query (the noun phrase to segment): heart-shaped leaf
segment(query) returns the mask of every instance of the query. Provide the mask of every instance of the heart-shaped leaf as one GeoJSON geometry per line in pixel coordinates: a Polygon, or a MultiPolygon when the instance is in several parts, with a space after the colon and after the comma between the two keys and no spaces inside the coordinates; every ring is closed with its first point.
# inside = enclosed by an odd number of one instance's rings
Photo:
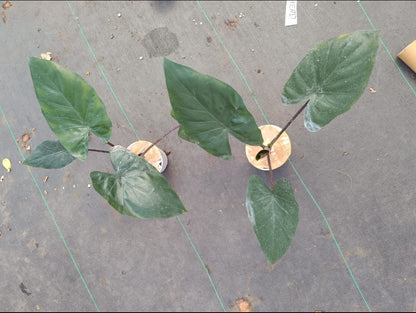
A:
{"type": "Polygon", "coordinates": [[[79,75],[53,62],[33,57],[29,57],[29,65],[32,79],[35,89],[36,95],[40,104],[42,112],[50,127],[66,150],[75,157],[85,161],[88,153],[88,137],[90,131],[101,139],[106,143],[110,139],[112,124],[106,112],[104,105],[93,88],[79,75]]]}
{"type": "Polygon", "coordinates": [[[304,120],[305,127],[310,131],[317,131],[327,124],[337,116],[349,110],[360,97],[365,89],[372,71],[378,47],[378,31],[359,31],[346,34],[331,39],[320,44],[306,55],[294,70],[284,87],[281,98],[284,104],[295,104],[311,99],[305,111],[304,120]]]}
{"type": "Polygon", "coordinates": [[[36,147],[36,149],[24,160],[23,164],[34,167],[38,167],[48,169],[56,169],[64,167],[72,162],[76,158],[71,155],[62,145],[59,141],[45,141],[36,147]]]}
{"type": "Polygon", "coordinates": [[[298,205],[295,199],[293,190],[288,180],[284,179],[280,179],[275,185],[273,190],[270,190],[260,177],[256,176],[251,176],[247,189],[246,204],[248,215],[260,244],[260,245],[270,264],[276,263],[284,254],[290,245],[295,234],[298,223],[298,205]]]}
{"type": "Polygon", "coordinates": [[[154,167],[141,157],[120,146],[115,146],[110,152],[110,157],[115,173],[113,174],[95,171],[90,174],[95,190],[110,203],[109,204],[122,214],[144,219],[167,218],[184,213],[186,210],[175,191],[171,187],[163,175],[158,172],[154,167]]]}
{"type": "Polygon", "coordinates": [[[248,145],[261,145],[263,141],[261,133],[257,126],[253,117],[246,108],[240,95],[229,85],[211,76],[202,74],[190,68],[164,58],[164,67],[166,83],[172,108],[171,115],[180,123],[179,136],[186,140],[197,144],[211,154],[226,159],[231,158],[231,151],[229,143],[229,133],[248,145]]]}

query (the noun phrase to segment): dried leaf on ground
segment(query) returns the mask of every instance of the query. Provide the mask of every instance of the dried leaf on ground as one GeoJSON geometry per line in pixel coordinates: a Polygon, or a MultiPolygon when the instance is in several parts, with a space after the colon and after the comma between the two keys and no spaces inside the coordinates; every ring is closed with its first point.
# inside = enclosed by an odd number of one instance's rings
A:
{"type": "Polygon", "coordinates": [[[22,136],[22,142],[25,143],[29,140],[30,140],[30,135],[26,133],[22,136]]]}
{"type": "Polygon", "coordinates": [[[376,94],[376,90],[370,87],[369,89],[370,93],[374,94],[375,92],[376,94]]]}
{"type": "Polygon", "coordinates": [[[2,161],[2,162],[3,167],[8,171],[6,172],[11,172],[11,166],[12,168],[11,162],[8,158],[4,158],[2,161]]]}
{"type": "Polygon", "coordinates": [[[12,6],[11,2],[9,1],[7,1],[2,5],[3,9],[6,9],[10,7],[11,6],[12,6]]]}

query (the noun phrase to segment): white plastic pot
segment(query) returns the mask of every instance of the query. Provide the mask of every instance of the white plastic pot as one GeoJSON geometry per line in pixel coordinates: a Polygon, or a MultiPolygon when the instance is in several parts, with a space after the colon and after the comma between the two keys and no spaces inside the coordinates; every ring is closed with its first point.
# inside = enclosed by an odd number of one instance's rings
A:
{"type": "MultiPolygon", "coordinates": [[[[167,156],[165,152],[157,147],[158,146],[153,146],[144,156],[145,160],[154,166],[158,171],[162,173],[166,169],[168,162],[167,156]]],[[[140,140],[128,145],[127,149],[136,154],[143,153],[152,143],[144,140],[140,140]]]]}

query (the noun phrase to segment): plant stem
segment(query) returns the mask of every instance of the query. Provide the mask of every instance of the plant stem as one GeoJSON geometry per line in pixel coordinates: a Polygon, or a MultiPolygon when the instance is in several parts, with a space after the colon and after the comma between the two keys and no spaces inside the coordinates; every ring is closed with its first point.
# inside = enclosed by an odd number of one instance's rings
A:
{"type": "Polygon", "coordinates": [[[267,158],[269,170],[271,183],[271,190],[275,189],[274,188],[274,186],[273,177],[271,164],[270,153],[267,153],[267,158]]]}
{"type": "Polygon", "coordinates": [[[164,138],[172,132],[179,128],[181,126],[179,125],[176,126],[172,129],[165,133],[162,137],[157,140],[151,145],[143,152],[138,155],[144,157],[147,152],[154,146],[158,143],[164,138]]]}
{"type": "Polygon", "coordinates": [[[97,152],[108,153],[110,152],[106,150],[92,149],[88,149],[88,151],[97,152]]]}
{"type": "Polygon", "coordinates": [[[283,128],[278,134],[267,146],[270,149],[278,139],[283,133],[291,124],[298,116],[306,107],[310,100],[309,98],[305,103],[296,113],[290,120],[283,128]]]}
{"type": "MultiPolygon", "coordinates": [[[[273,140],[266,146],[262,145],[263,149],[267,147],[269,149],[271,149],[274,144],[279,138],[283,133],[292,123],[300,114],[306,107],[310,100],[309,98],[303,105],[295,114],[290,120],[281,130],[273,140]]],[[[270,176],[271,184],[271,190],[275,189],[274,188],[273,176],[272,171],[270,155],[270,150],[267,154],[267,158],[270,176]]]]}

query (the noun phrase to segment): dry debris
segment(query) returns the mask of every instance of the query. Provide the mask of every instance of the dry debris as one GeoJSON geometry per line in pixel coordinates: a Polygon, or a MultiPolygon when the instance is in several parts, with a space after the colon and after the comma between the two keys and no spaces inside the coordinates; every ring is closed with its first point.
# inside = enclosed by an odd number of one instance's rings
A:
{"type": "Polygon", "coordinates": [[[252,304],[247,298],[243,297],[236,301],[237,306],[240,312],[252,312],[253,310],[253,306],[252,304]]]}
{"type": "Polygon", "coordinates": [[[11,172],[12,165],[10,159],[6,158],[5,157],[2,161],[2,162],[3,167],[8,171],[6,172],[11,172]]]}
{"type": "Polygon", "coordinates": [[[375,92],[376,94],[376,90],[370,87],[369,89],[370,93],[374,94],[375,92]]]}
{"type": "Polygon", "coordinates": [[[40,54],[41,58],[49,61],[52,59],[52,53],[50,52],[45,52],[47,53],[42,53],[40,54]]]}
{"type": "Polygon", "coordinates": [[[226,25],[232,28],[236,28],[238,23],[236,22],[238,21],[232,20],[228,20],[224,22],[226,25]]]}
{"type": "Polygon", "coordinates": [[[11,6],[12,6],[11,2],[9,1],[7,1],[2,5],[3,9],[7,9],[11,6]]]}
{"type": "Polygon", "coordinates": [[[30,135],[28,133],[24,133],[26,134],[22,135],[22,142],[25,143],[29,140],[30,140],[30,135]]]}
{"type": "MultiPolygon", "coordinates": [[[[30,132],[26,132],[21,136],[21,140],[17,139],[16,138],[16,142],[21,142],[21,148],[26,150],[30,152],[31,152],[30,139],[31,141],[32,133],[30,132]]],[[[33,131],[36,129],[34,128],[31,130],[33,131]]]]}

